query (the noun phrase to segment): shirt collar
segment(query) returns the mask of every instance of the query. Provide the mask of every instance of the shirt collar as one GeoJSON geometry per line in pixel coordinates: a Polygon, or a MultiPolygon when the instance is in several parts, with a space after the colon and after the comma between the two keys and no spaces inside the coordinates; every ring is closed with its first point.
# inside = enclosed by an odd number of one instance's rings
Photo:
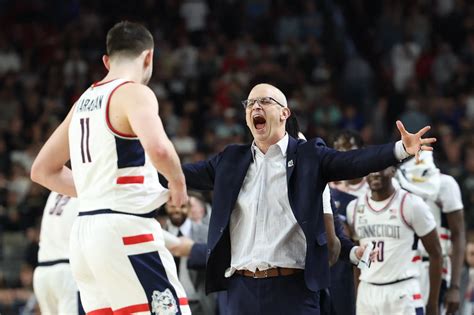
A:
{"type": "Polygon", "coordinates": [[[172,224],[170,220],[169,223],[169,227],[170,225],[169,231],[170,233],[174,233],[177,235],[179,230],[180,232],[181,230],[182,235],[188,237],[192,236],[191,235],[192,226],[192,222],[188,217],[183,223],[180,227],[179,225],[179,227],[172,224]]]}
{"type": "MultiPolygon", "coordinates": [[[[288,133],[285,133],[284,137],[277,142],[276,144],[272,145],[271,145],[269,149],[275,146],[277,146],[280,150],[284,158],[285,156],[286,158],[289,139],[288,133]]],[[[253,158],[253,160],[254,162],[256,158],[256,154],[257,150],[260,150],[257,146],[254,140],[252,143],[251,150],[253,158]]]]}

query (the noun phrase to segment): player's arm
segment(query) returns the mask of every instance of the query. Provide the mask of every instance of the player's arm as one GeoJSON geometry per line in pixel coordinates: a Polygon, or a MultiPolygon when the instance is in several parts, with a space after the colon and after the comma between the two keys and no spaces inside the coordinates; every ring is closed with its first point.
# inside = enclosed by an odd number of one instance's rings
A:
{"type": "Polygon", "coordinates": [[[341,243],[339,239],[336,235],[335,226],[336,222],[334,220],[333,210],[331,202],[331,198],[329,188],[327,184],[322,194],[323,202],[323,215],[328,244],[328,252],[329,264],[330,266],[334,265],[337,261],[339,257],[341,249],[341,243]]]}
{"type": "Polygon", "coordinates": [[[71,169],[65,166],[65,165],[70,159],[68,131],[74,106],[73,106],[65,119],[57,128],[43,146],[33,163],[30,174],[31,180],[55,192],[73,197],[77,196],[71,169]]]}
{"type": "Polygon", "coordinates": [[[464,260],[465,242],[464,216],[462,209],[455,211],[446,214],[448,226],[451,232],[452,251],[451,258],[452,271],[451,278],[451,282],[445,297],[445,302],[447,310],[447,314],[455,313],[458,309],[460,304],[460,286],[461,272],[464,260]]]}
{"type": "MultiPolygon", "coordinates": [[[[360,248],[358,238],[355,232],[354,227],[354,215],[356,210],[355,208],[357,204],[357,199],[353,199],[347,206],[346,209],[347,226],[348,225],[350,233],[349,236],[350,237],[354,240],[354,243],[357,248],[360,248]]],[[[357,297],[360,274],[360,269],[358,268],[354,265],[353,268],[353,272],[354,288],[355,296],[357,297]]]]}
{"type": "Polygon", "coordinates": [[[329,266],[334,265],[338,260],[341,248],[341,243],[335,233],[334,218],[332,214],[324,213],[323,218],[324,216],[324,223],[326,231],[328,243],[328,250],[329,266]]]}
{"type": "Polygon", "coordinates": [[[454,313],[458,310],[461,299],[461,295],[459,289],[462,268],[464,260],[465,242],[465,236],[464,215],[463,206],[460,188],[458,184],[453,177],[445,175],[441,175],[441,188],[442,190],[439,195],[442,206],[442,212],[446,215],[448,227],[451,233],[452,252],[450,256],[452,269],[451,281],[448,285],[448,290],[445,296],[445,305],[448,313],[454,313]]]}
{"type": "Polygon", "coordinates": [[[435,220],[428,206],[420,197],[410,194],[408,194],[404,200],[402,206],[402,217],[408,225],[412,227],[416,234],[420,237],[421,241],[429,255],[429,264],[430,290],[427,307],[427,314],[438,314],[439,311],[438,306],[441,283],[442,267],[443,261],[441,248],[435,220]]]}
{"type": "Polygon", "coordinates": [[[140,141],[144,149],[150,158],[154,166],[168,181],[168,185],[171,195],[171,204],[179,206],[187,201],[186,189],[186,185],[179,158],[170,140],[166,134],[161,120],[158,114],[158,102],[155,95],[151,89],[144,85],[132,83],[125,85],[115,93],[114,99],[120,100],[120,103],[127,118],[131,128],[140,141]]]}
{"type": "Polygon", "coordinates": [[[431,232],[421,237],[420,238],[423,244],[429,255],[429,264],[430,286],[430,290],[428,302],[426,312],[428,314],[438,314],[438,303],[441,284],[442,264],[442,256],[441,247],[436,229],[435,227],[431,232]]]}

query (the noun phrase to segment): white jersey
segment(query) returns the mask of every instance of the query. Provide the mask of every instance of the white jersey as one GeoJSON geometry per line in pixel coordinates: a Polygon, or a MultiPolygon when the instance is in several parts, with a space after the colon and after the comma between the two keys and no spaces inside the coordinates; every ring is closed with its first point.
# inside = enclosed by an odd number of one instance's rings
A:
{"type": "MultiPolygon", "coordinates": [[[[435,219],[438,229],[438,234],[439,236],[443,256],[449,255],[451,247],[450,233],[445,216],[446,214],[463,209],[463,206],[460,188],[458,184],[453,177],[445,174],[440,174],[440,188],[435,200],[431,199],[426,199],[425,201],[428,205],[435,219]]],[[[422,256],[427,257],[428,254],[420,241],[419,251],[422,256]]]]}
{"type": "Polygon", "coordinates": [[[71,229],[78,212],[78,204],[77,199],[62,195],[55,192],[51,192],[48,198],[43,212],[40,235],[38,258],[39,263],[64,259],[69,259],[69,238],[71,229]]]}
{"type": "Polygon", "coordinates": [[[375,262],[371,264],[370,268],[361,271],[360,280],[371,283],[382,284],[407,278],[419,276],[419,264],[420,258],[417,254],[415,234],[421,237],[432,231],[436,226],[433,216],[422,199],[399,188],[391,197],[386,200],[377,202],[369,198],[369,192],[364,196],[350,202],[347,208],[347,214],[348,222],[355,233],[354,238],[359,240],[361,245],[369,244],[379,249],[379,253],[375,262]]]}
{"type": "Polygon", "coordinates": [[[168,190],[161,186],[158,180],[158,174],[144,150],[137,136],[123,134],[113,129],[108,116],[108,109],[111,95],[119,87],[128,82],[122,79],[118,79],[93,85],[83,93],[75,105],[69,129],[69,142],[73,176],[79,201],[79,208],[80,212],[105,209],[138,214],[147,213],[159,207],[168,200],[168,190]]]}

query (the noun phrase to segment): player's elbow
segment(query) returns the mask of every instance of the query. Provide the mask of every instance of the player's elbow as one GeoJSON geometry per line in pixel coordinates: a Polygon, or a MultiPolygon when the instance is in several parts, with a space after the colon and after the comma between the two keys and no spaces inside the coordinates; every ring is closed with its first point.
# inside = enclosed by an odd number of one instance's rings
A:
{"type": "Polygon", "coordinates": [[[153,161],[157,161],[158,163],[161,161],[166,161],[170,159],[171,157],[171,153],[167,145],[163,144],[159,144],[155,145],[149,146],[148,147],[144,149],[153,161]]]}
{"type": "Polygon", "coordinates": [[[441,246],[439,241],[435,242],[430,247],[429,253],[430,259],[442,261],[442,251],[441,246]]]}
{"type": "Polygon", "coordinates": [[[42,184],[44,177],[44,167],[42,167],[41,162],[40,163],[36,158],[32,165],[30,173],[30,177],[33,182],[40,184],[42,184]]]}

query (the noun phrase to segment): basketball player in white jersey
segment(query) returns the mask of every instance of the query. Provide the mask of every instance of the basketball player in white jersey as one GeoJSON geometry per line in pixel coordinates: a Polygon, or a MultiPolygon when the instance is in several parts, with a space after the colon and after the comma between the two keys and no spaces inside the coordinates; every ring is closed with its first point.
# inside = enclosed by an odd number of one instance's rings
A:
{"type": "MultiPolygon", "coordinates": [[[[460,188],[453,177],[442,173],[435,165],[432,152],[421,152],[419,163],[412,159],[400,165],[397,176],[403,188],[421,197],[428,204],[437,224],[443,256],[443,271],[440,298],[442,313],[453,314],[458,310],[461,298],[460,292],[461,272],[464,260],[465,241],[463,205],[460,188]]],[[[425,249],[421,245],[419,249],[422,258],[421,275],[422,293],[428,294],[430,288],[429,283],[429,263],[425,249]]]]}
{"type": "MultiPolygon", "coordinates": [[[[417,237],[420,237],[430,256],[430,280],[432,285],[438,289],[441,281],[441,272],[442,262],[441,251],[434,219],[426,204],[420,198],[401,189],[394,189],[392,179],[395,169],[391,167],[380,172],[372,173],[367,176],[370,192],[363,196],[350,202],[347,208],[348,222],[353,232],[353,237],[359,241],[361,245],[370,244],[380,250],[376,260],[371,264],[370,268],[362,269],[358,291],[356,307],[356,313],[365,315],[376,314],[406,315],[413,314],[424,314],[424,304],[421,294],[419,279],[419,266],[420,258],[416,252],[417,237]]],[[[426,314],[438,314],[437,304],[439,295],[439,289],[430,291],[426,314]]]]}
{"type": "Polygon", "coordinates": [[[71,267],[69,263],[69,237],[73,223],[78,213],[78,206],[77,199],[61,195],[55,192],[51,192],[48,198],[43,212],[40,236],[38,258],[38,265],[34,272],[33,283],[34,291],[42,314],[49,315],[57,314],[61,315],[84,314],[79,301],[79,294],[77,286],[73,278],[71,267]]]}
{"type": "Polygon", "coordinates": [[[102,58],[108,73],[103,80],[90,86],[77,101],[64,121],[45,144],[33,164],[31,175],[32,179],[50,189],[66,195],[79,197],[79,213],[71,231],[70,250],[70,260],[74,276],[80,290],[82,303],[86,312],[96,314],[189,314],[190,310],[184,290],[178,279],[173,258],[164,245],[163,234],[158,222],[154,218],[154,210],[169,200],[170,204],[180,207],[187,202],[186,187],[178,156],[164,130],[158,114],[158,103],[152,90],[146,86],[152,74],[154,42],[151,33],[142,25],[125,21],[116,24],[107,34],[107,55],[102,58]],[[169,191],[159,184],[157,169],[168,181],[169,191]],[[72,171],[64,165],[70,158],[72,166],[72,171]]]}

